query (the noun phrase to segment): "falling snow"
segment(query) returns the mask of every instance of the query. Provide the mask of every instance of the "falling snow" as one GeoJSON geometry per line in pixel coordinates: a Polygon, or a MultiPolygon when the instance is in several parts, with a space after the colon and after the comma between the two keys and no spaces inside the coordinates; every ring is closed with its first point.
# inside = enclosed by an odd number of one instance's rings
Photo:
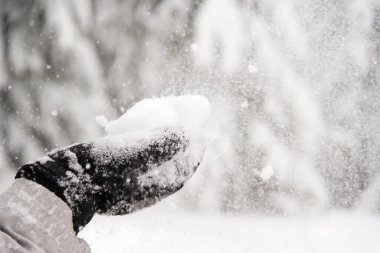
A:
{"type": "Polygon", "coordinates": [[[379,233],[380,193],[380,99],[380,65],[380,2],[375,0],[314,0],[263,1],[213,0],[116,1],[35,0],[21,1],[0,0],[2,7],[0,25],[0,191],[5,190],[12,182],[18,168],[54,148],[117,134],[172,125],[195,125],[207,144],[202,163],[188,185],[158,208],[154,207],[141,214],[115,218],[97,217],[82,233],[96,252],[105,252],[112,246],[114,252],[134,251],[199,252],[379,252],[380,246],[376,237],[379,233]],[[190,94],[199,96],[190,98],[185,106],[176,98],[190,94]]]}

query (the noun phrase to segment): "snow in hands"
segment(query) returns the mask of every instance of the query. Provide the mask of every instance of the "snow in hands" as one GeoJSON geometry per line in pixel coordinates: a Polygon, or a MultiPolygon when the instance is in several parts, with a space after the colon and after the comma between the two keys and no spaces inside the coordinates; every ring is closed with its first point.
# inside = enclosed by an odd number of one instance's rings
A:
{"type": "Polygon", "coordinates": [[[108,123],[104,123],[104,116],[98,116],[97,120],[99,124],[105,125],[105,131],[110,135],[116,135],[134,131],[138,131],[168,126],[175,127],[181,127],[192,130],[201,128],[210,116],[211,112],[211,108],[208,100],[204,96],[198,95],[184,95],[176,97],[174,96],[145,99],[137,103],[119,118],[108,123]]]}
{"type": "MultiPolygon", "coordinates": [[[[128,150],[128,152],[141,153],[141,149],[145,149],[146,144],[143,143],[147,140],[153,140],[162,137],[162,141],[156,140],[157,144],[168,138],[162,133],[166,131],[172,132],[182,136],[186,141],[186,146],[181,148],[181,151],[176,153],[173,158],[163,163],[156,163],[145,173],[138,176],[134,182],[136,187],[149,190],[149,192],[159,189],[164,194],[168,188],[172,192],[176,189],[180,189],[184,184],[194,173],[202,158],[205,147],[204,141],[200,133],[202,133],[201,129],[211,114],[211,108],[207,98],[197,95],[184,95],[176,97],[172,96],[168,97],[145,99],[137,103],[118,119],[107,123],[102,122],[108,136],[99,140],[96,144],[95,152],[97,152],[99,157],[106,153],[105,150],[112,150],[113,154],[110,157],[117,157],[126,156],[124,147],[126,142],[135,150],[128,150]],[[124,150],[118,154],[118,150],[124,150]]],[[[160,148],[168,150],[170,147],[159,144],[160,148]]],[[[98,159],[100,161],[106,159],[111,155],[106,155],[105,158],[98,159]]],[[[121,202],[117,209],[126,204],[121,202]]],[[[140,209],[134,206],[129,209],[140,209]]],[[[127,181],[131,182],[131,178],[127,177],[127,181]]],[[[184,144],[179,142],[178,145],[184,144]]],[[[105,119],[101,115],[100,118],[105,119]]]]}
{"type": "Polygon", "coordinates": [[[117,215],[122,215],[149,206],[181,189],[188,179],[194,174],[200,163],[205,147],[202,140],[194,129],[200,128],[208,115],[199,114],[205,105],[209,107],[207,99],[197,96],[185,96],[177,98],[172,97],[159,99],[144,100],[133,107],[124,116],[106,125],[110,127],[107,136],[95,140],[77,144],[54,150],[44,158],[24,166],[19,171],[17,177],[24,178],[37,182],[54,192],[67,203],[73,212],[74,231],[78,231],[89,222],[95,213],[117,215]],[[191,108],[193,101],[202,106],[191,108]],[[129,127],[139,125],[139,129],[129,127]],[[198,113],[201,117],[196,117],[198,113]]]}

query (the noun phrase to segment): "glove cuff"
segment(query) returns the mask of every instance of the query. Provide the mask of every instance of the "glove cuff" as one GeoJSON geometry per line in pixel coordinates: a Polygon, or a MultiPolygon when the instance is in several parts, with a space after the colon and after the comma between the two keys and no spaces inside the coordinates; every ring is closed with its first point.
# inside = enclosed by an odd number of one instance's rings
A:
{"type": "Polygon", "coordinates": [[[73,229],[77,233],[87,224],[90,222],[95,213],[95,202],[91,193],[91,187],[89,183],[90,180],[88,176],[84,175],[78,175],[75,171],[71,171],[65,164],[49,159],[48,161],[31,163],[25,165],[20,168],[15,177],[16,178],[22,178],[30,180],[43,186],[52,192],[66,203],[72,211],[73,229]]]}

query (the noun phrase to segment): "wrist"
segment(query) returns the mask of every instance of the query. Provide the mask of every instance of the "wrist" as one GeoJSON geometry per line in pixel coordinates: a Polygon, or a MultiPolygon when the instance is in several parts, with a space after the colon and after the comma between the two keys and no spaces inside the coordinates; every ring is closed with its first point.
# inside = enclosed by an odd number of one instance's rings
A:
{"type": "Polygon", "coordinates": [[[90,179],[85,175],[78,175],[68,169],[62,164],[51,159],[41,162],[39,161],[22,166],[17,173],[15,178],[23,178],[37,183],[52,192],[67,204],[72,212],[73,228],[77,234],[92,218],[95,212],[95,205],[91,192],[90,179]]]}

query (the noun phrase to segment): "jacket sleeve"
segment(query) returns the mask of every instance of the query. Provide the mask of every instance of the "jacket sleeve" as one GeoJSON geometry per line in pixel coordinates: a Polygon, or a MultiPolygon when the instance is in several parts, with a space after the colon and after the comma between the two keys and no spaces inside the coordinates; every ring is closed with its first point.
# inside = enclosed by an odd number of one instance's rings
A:
{"type": "Polygon", "coordinates": [[[59,198],[53,193],[36,183],[25,179],[17,179],[5,192],[0,195],[0,253],[40,253],[63,252],[89,253],[90,249],[87,243],[75,235],[72,222],[72,214],[70,208],[59,198]]]}

